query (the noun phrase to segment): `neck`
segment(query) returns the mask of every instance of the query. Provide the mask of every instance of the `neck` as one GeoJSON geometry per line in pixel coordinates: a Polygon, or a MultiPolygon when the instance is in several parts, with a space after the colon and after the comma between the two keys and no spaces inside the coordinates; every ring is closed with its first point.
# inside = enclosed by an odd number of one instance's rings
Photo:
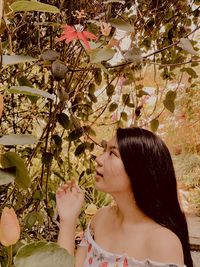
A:
{"type": "Polygon", "coordinates": [[[118,222],[121,226],[128,226],[139,225],[137,224],[148,222],[152,220],[144,214],[139,208],[136,203],[134,198],[132,192],[124,192],[120,193],[116,192],[118,193],[113,193],[112,195],[115,201],[116,205],[115,209],[118,222]]]}

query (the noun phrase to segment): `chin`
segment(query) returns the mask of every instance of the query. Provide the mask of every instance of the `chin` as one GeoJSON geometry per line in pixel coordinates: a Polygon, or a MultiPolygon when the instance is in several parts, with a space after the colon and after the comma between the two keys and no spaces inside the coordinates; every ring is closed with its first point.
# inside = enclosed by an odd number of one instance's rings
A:
{"type": "Polygon", "coordinates": [[[98,182],[95,182],[94,187],[96,190],[106,193],[109,193],[108,190],[107,190],[100,185],[99,186],[98,182]]]}

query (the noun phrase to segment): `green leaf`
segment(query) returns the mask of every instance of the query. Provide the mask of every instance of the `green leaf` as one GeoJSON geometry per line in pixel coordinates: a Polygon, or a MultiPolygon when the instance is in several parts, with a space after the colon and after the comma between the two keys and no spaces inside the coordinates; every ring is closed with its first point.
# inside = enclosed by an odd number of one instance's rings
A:
{"type": "Polygon", "coordinates": [[[24,63],[35,61],[37,60],[29,56],[17,55],[13,55],[11,56],[7,55],[3,55],[2,58],[2,64],[3,66],[12,65],[24,63]]]}
{"type": "Polygon", "coordinates": [[[14,181],[16,173],[16,168],[14,167],[9,167],[11,168],[6,168],[4,169],[0,168],[0,185],[2,185],[10,183],[14,181]]]}
{"type": "Polygon", "coordinates": [[[67,114],[63,113],[59,113],[61,114],[56,114],[56,117],[59,123],[63,128],[67,130],[68,129],[70,128],[70,120],[67,114]]]}
{"type": "Polygon", "coordinates": [[[78,128],[74,130],[69,134],[68,139],[70,141],[74,141],[78,139],[83,135],[83,130],[81,126],[80,128],[78,128]]]}
{"type": "Polygon", "coordinates": [[[95,82],[97,85],[100,85],[102,81],[102,78],[101,69],[97,69],[95,72],[94,76],[95,82]]]}
{"type": "Polygon", "coordinates": [[[120,18],[114,18],[109,21],[113,27],[114,27],[121,30],[128,32],[133,32],[134,30],[134,26],[120,18]]]}
{"type": "MultiPolygon", "coordinates": [[[[32,88],[34,87],[28,79],[24,76],[19,76],[21,77],[17,77],[17,80],[20,86],[27,86],[32,88]]],[[[37,96],[28,96],[28,97],[33,105],[34,104],[37,102],[38,98],[37,96]]]]}
{"type": "Polygon", "coordinates": [[[8,90],[10,93],[19,94],[29,95],[38,96],[42,96],[46,98],[52,99],[52,100],[54,99],[53,95],[49,94],[49,93],[42,90],[33,88],[26,86],[13,86],[8,89],[8,90]]]}
{"type": "Polygon", "coordinates": [[[186,71],[188,74],[189,75],[193,78],[198,78],[198,76],[194,69],[190,68],[182,68],[181,71],[186,71]]]}
{"type": "Polygon", "coordinates": [[[59,53],[53,50],[49,50],[51,49],[44,51],[43,51],[41,55],[41,57],[43,60],[47,60],[52,61],[57,60],[59,57],[59,53]]]}
{"type": "Polygon", "coordinates": [[[23,246],[19,249],[14,259],[14,263],[15,267],[56,267],[54,266],[61,267],[70,267],[74,266],[74,257],[69,254],[64,248],[62,248],[57,244],[52,242],[38,241],[39,242],[34,242],[23,246]]]}
{"type": "Polygon", "coordinates": [[[15,181],[18,185],[24,189],[26,189],[30,186],[31,182],[30,178],[28,174],[28,171],[21,157],[14,152],[9,152],[11,151],[7,152],[1,156],[1,164],[3,168],[16,167],[16,170],[15,181]]]}
{"type": "Polygon", "coordinates": [[[44,152],[42,155],[42,163],[46,165],[46,166],[50,166],[52,162],[53,158],[53,154],[49,152],[44,152]]]}
{"type": "Polygon", "coordinates": [[[164,105],[166,109],[167,109],[171,112],[173,113],[175,109],[175,105],[173,100],[169,99],[165,99],[163,102],[164,105]]]}
{"type": "Polygon", "coordinates": [[[89,86],[89,92],[90,94],[94,94],[96,89],[95,86],[94,82],[93,84],[92,82],[89,86]]]}
{"type": "Polygon", "coordinates": [[[153,119],[150,123],[151,130],[154,132],[156,132],[159,126],[159,120],[157,119],[153,119]]]}
{"type": "Polygon", "coordinates": [[[129,120],[128,119],[128,116],[126,112],[121,112],[121,118],[125,121],[129,120]]]}
{"type": "Polygon", "coordinates": [[[113,95],[115,91],[115,89],[114,85],[111,84],[107,86],[106,89],[107,96],[109,96],[109,97],[113,95]]]}
{"type": "Polygon", "coordinates": [[[92,102],[96,103],[97,101],[97,97],[93,94],[88,94],[88,96],[92,102]]]}
{"type": "Polygon", "coordinates": [[[19,12],[36,11],[52,13],[59,13],[59,9],[56,7],[52,5],[42,3],[35,1],[28,1],[20,0],[22,1],[17,1],[10,5],[11,9],[15,12],[19,12]]]}
{"type": "Polygon", "coordinates": [[[114,111],[118,108],[118,104],[116,103],[111,103],[109,107],[109,112],[113,112],[114,111]]]}
{"type": "Polygon", "coordinates": [[[32,135],[24,134],[9,134],[11,135],[7,135],[0,138],[0,145],[22,145],[33,144],[37,141],[32,135]]]}
{"type": "Polygon", "coordinates": [[[34,192],[33,197],[34,200],[42,200],[43,196],[42,192],[39,190],[38,190],[34,192]]]}
{"type": "Polygon", "coordinates": [[[65,78],[66,75],[68,71],[68,67],[61,61],[59,60],[55,60],[52,65],[52,73],[55,79],[55,80],[59,81],[65,78]]]}
{"type": "Polygon", "coordinates": [[[139,90],[138,94],[137,92],[137,97],[139,97],[139,98],[145,95],[149,95],[146,91],[142,90],[139,90]]]}
{"type": "Polygon", "coordinates": [[[109,71],[107,69],[102,63],[99,63],[97,64],[105,74],[110,75],[109,71]]]}
{"type": "Polygon", "coordinates": [[[176,92],[171,90],[169,91],[168,91],[166,95],[166,99],[170,99],[170,100],[174,101],[176,97],[176,92]]]}
{"type": "Polygon", "coordinates": [[[166,108],[171,112],[173,113],[175,109],[175,103],[174,103],[176,96],[176,92],[171,90],[169,91],[168,91],[165,97],[165,101],[164,99],[163,103],[165,107],[166,108]]]}
{"type": "Polygon", "coordinates": [[[62,145],[62,138],[58,135],[52,135],[52,139],[53,139],[56,145],[56,146],[61,147],[62,145]]]}
{"type": "Polygon", "coordinates": [[[125,105],[129,104],[130,102],[130,95],[128,94],[123,94],[122,96],[122,100],[125,105]]]}
{"type": "Polygon", "coordinates": [[[79,145],[78,146],[75,151],[75,156],[79,156],[80,155],[84,152],[86,148],[86,145],[87,144],[83,143],[79,145]]]}
{"type": "Polygon", "coordinates": [[[34,211],[30,213],[25,216],[24,221],[26,225],[29,230],[33,227],[37,220],[37,212],[34,212],[34,211]]]}
{"type": "Polygon", "coordinates": [[[99,48],[95,49],[90,52],[89,51],[90,58],[90,62],[93,63],[98,63],[104,61],[110,60],[115,54],[115,51],[113,49],[106,47],[102,48],[99,48]]]}

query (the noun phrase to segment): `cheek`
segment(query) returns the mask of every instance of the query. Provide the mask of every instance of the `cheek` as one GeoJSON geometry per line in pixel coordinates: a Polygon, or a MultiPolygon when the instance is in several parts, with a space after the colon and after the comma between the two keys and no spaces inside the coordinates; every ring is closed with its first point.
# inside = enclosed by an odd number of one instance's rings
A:
{"type": "Polygon", "coordinates": [[[109,175],[108,179],[111,178],[110,182],[116,187],[122,190],[126,190],[130,188],[131,186],[130,180],[126,172],[125,171],[124,167],[122,163],[118,161],[119,162],[117,162],[109,167],[109,175]]]}

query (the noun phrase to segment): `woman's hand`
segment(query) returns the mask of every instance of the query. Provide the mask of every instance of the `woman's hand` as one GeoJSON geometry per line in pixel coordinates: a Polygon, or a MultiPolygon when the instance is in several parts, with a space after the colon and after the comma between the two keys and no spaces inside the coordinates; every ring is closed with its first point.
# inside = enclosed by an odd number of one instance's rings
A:
{"type": "Polygon", "coordinates": [[[76,186],[75,181],[70,181],[72,182],[67,182],[66,184],[59,187],[56,193],[56,198],[57,208],[60,219],[60,221],[67,222],[73,221],[77,219],[80,214],[84,201],[84,193],[82,189],[77,185],[76,186]]]}

